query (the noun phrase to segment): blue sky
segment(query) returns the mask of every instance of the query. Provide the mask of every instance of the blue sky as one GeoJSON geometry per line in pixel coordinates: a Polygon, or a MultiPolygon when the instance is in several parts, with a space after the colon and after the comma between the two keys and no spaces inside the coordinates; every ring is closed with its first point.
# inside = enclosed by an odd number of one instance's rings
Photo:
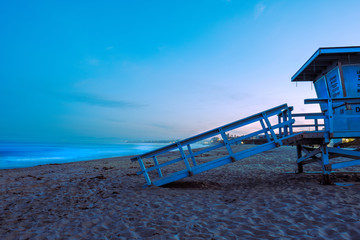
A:
{"type": "Polygon", "coordinates": [[[0,6],[0,79],[1,125],[0,140],[70,141],[117,141],[121,139],[161,139],[184,138],[284,103],[294,106],[296,112],[315,111],[317,107],[303,105],[303,99],[315,97],[315,92],[309,83],[296,84],[290,82],[290,78],[319,47],[360,45],[359,16],[360,2],[323,0],[313,1],[287,1],[283,0],[265,1],[210,0],[206,1],[1,1],[0,6]]]}

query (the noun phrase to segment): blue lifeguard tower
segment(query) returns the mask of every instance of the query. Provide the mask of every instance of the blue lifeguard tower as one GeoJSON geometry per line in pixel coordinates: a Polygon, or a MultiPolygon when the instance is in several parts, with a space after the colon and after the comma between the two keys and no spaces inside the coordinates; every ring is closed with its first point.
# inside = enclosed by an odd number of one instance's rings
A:
{"type": "Polygon", "coordinates": [[[339,47],[335,48],[319,48],[295,74],[290,80],[294,82],[310,81],[314,84],[318,99],[305,99],[305,104],[320,104],[321,113],[293,113],[293,108],[285,104],[211,130],[135,157],[131,161],[138,161],[141,169],[138,173],[144,175],[146,182],[146,186],[154,185],[159,186],[243,159],[247,157],[285,145],[296,146],[298,173],[302,173],[304,165],[316,162],[321,166],[324,184],[331,184],[330,175],[336,169],[360,165],[360,151],[330,147],[332,139],[353,138],[360,138],[360,47],[339,47]],[[264,143],[248,149],[236,151],[234,145],[240,144],[247,139],[262,139],[264,143]],[[198,157],[219,148],[226,149],[227,155],[204,161],[199,161],[198,157]],[[211,145],[193,152],[193,144],[216,138],[221,141],[213,141],[211,145]],[[250,124],[252,130],[241,136],[230,136],[237,130],[246,129],[250,124]],[[313,122],[309,124],[297,124],[295,119],[304,118],[313,122]],[[331,158],[343,157],[332,164],[331,158]],[[165,169],[173,165],[172,172],[165,169]],[[258,125],[258,129],[253,127],[258,125]],[[166,153],[166,157],[162,157],[166,153]]]}

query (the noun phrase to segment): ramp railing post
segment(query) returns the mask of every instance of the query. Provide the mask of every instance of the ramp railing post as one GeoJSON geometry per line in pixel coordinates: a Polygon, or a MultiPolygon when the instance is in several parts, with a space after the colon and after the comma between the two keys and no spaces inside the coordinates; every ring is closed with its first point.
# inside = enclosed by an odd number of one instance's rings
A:
{"type": "MultiPolygon", "coordinates": [[[[282,124],[281,123],[282,116],[281,118],[282,113],[278,114],[278,124],[282,124]]],[[[282,135],[282,127],[279,127],[279,136],[281,139],[282,135]]],[[[263,127],[264,128],[262,120],[261,119],[261,124],[263,127]]]]}
{"type": "Polygon", "coordinates": [[[187,147],[188,151],[190,155],[194,166],[198,166],[197,165],[195,158],[194,158],[192,150],[190,144],[188,144],[187,147]]]}
{"type": "Polygon", "coordinates": [[[314,119],[315,129],[315,131],[318,131],[318,119],[314,119]]]}
{"type": "MultiPolygon", "coordinates": [[[[284,111],[282,112],[283,120],[284,123],[287,122],[287,111],[284,111]]],[[[288,127],[286,124],[284,127],[284,136],[288,136],[288,127]]]]}
{"type": "Polygon", "coordinates": [[[293,125],[292,120],[292,113],[293,107],[289,107],[287,108],[288,116],[289,126],[288,124],[289,128],[289,132],[291,136],[293,133],[293,128],[292,123],[293,125]]]}
{"type": "Polygon", "coordinates": [[[147,185],[151,185],[151,181],[148,174],[146,170],[146,168],[141,158],[139,157],[137,157],[140,167],[143,172],[145,179],[147,183],[147,185]]]}
{"type": "Polygon", "coordinates": [[[193,175],[192,172],[192,170],[187,158],[187,157],[182,147],[181,143],[177,143],[177,145],[181,154],[181,156],[189,173],[189,175],[193,175]]]}
{"type": "Polygon", "coordinates": [[[231,148],[230,144],[226,135],[222,128],[219,128],[219,131],[221,135],[224,142],[225,146],[227,149],[230,156],[233,161],[235,161],[235,159],[233,159],[233,152],[231,148]]]}
{"type": "MultiPolygon", "coordinates": [[[[260,119],[260,122],[263,129],[266,137],[269,143],[270,141],[271,143],[271,139],[268,133],[268,130],[265,125],[263,119],[260,119]]],[[[279,131],[281,131],[281,128],[279,128],[279,131]]],[[[281,119],[281,117],[278,118],[281,119]]]]}
{"type": "MultiPolygon", "coordinates": [[[[157,159],[156,156],[153,156],[154,164],[157,168],[159,164],[157,159]]],[[[157,170],[159,177],[163,177],[160,167],[157,169],[157,170]]]]}
{"type": "Polygon", "coordinates": [[[274,142],[280,145],[281,145],[281,142],[279,142],[275,133],[268,118],[266,113],[262,113],[262,116],[270,132],[274,142]]]}

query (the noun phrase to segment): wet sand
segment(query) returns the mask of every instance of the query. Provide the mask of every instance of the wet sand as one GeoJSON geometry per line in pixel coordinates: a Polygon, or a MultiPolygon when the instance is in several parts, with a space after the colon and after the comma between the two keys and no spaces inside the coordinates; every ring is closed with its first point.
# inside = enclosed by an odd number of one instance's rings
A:
{"type": "MultiPolygon", "coordinates": [[[[170,184],[165,187],[142,187],[145,183],[144,177],[134,174],[140,170],[137,162],[130,163],[130,157],[123,157],[57,165],[47,165],[22,169],[0,170],[0,239],[6,239],[296,239],[360,239],[360,182],[358,174],[338,174],[334,180],[340,182],[355,182],[353,186],[320,185],[321,174],[287,174],[295,171],[296,149],[292,147],[282,147],[170,184]]],[[[319,170],[318,165],[305,166],[305,170],[319,170]]],[[[213,151],[218,156],[226,152],[213,151]]],[[[203,160],[213,156],[204,154],[203,160]]]]}

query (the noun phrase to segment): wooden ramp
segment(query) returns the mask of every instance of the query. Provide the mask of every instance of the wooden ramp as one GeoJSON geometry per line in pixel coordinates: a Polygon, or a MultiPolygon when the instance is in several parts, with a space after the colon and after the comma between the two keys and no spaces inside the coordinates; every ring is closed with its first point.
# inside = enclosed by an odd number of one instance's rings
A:
{"type": "MultiPolygon", "coordinates": [[[[135,157],[130,160],[134,161],[138,161],[142,170],[137,174],[143,174],[146,180],[147,186],[154,185],[159,186],[212,169],[231,163],[238,161],[247,157],[267,151],[283,145],[298,141],[300,137],[304,139],[305,133],[298,133],[294,134],[292,127],[294,120],[291,115],[292,108],[285,104],[254,115],[214,129],[203,133],[177,142],[150,152],[135,157]],[[232,146],[240,144],[243,140],[256,137],[261,136],[266,140],[264,144],[238,152],[234,152],[232,146]],[[205,155],[209,152],[220,148],[226,148],[228,155],[216,158],[206,162],[198,162],[196,157],[205,155]],[[240,137],[231,137],[231,132],[254,124],[260,126],[260,130],[255,130],[250,133],[240,137]],[[192,145],[206,141],[206,140],[213,141],[212,144],[199,151],[193,151],[192,145]],[[178,171],[168,173],[164,170],[168,166],[178,164],[178,171]],[[174,156],[165,158],[160,157],[167,153],[171,153],[166,156],[174,156]],[[275,117],[276,123],[272,123],[275,117]]],[[[323,139],[324,132],[320,132],[312,136],[323,139]]]]}
{"type": "Polygon", "coordinates": [[[130,160],[134,161],[138,161],[141,169],[137,174],[143,174],[146,181],[146,186],[154,185],[160,186],[240,160],[284,145],[297,146],[297,157],[298,173],[303,173],[303,165],[316,162],[319,163],[323,174],[323,183],[328,185],[331,181],[329,176],[333,169],[341,168],[360,165],[360,152],[328,147],[330,140],[331,132],[329,128],[331,118],[325,113],[292,114],[293,108],[285,104],[234,122],[197,135],[135,157],[130,160]],[[252,138],[260,139],[263,143],[254,147],[236,152],[234,146],[242,143],[242,141],[252,138]],[[295,125],[294,117],[304,117],[307,119],[314,120],[314,124],[308,125],[295,125]],[[254,129],[247,134],[242,136],[232,136],[231,133],[245,128],[249,132],[249,128],[254,129]],[[350,161],[330,163],[330,159],[338,156],[350,158],[350,161]],[[204,142],[211,142],[204,148],[194,150],[192,145],[204,142]],[[209,152],[214,151],[221,148],[226,149],[226,155],[209,154],[209,152]],[[305,127],[310,127],[314,129],[313,131],[292,132],[294,128],[302,128],[305,127]],[[212,159],[203,160],[205,156],[217,156],[212,159]],[[324,123],[318,124],[321,118],[324,123]],[[167,170],[171,165],[171,171],[167,170]],[[324,127],[320,131],[319,127],[324,127]]]}

